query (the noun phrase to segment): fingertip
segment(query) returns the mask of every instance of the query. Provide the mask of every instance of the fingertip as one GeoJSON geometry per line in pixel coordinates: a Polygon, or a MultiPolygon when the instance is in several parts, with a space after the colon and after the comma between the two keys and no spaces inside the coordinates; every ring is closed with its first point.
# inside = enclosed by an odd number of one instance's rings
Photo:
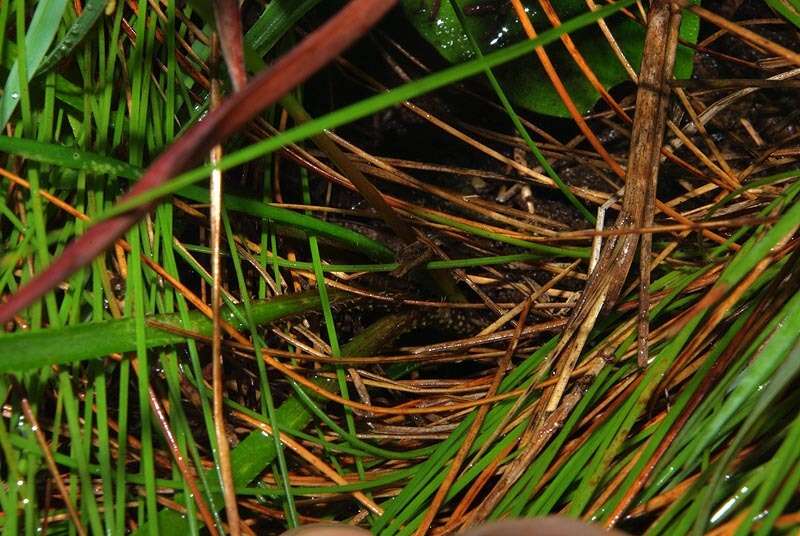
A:
{"type": "Polygon", "coordinates": [[[313,524],[300,526],[283,533],[282,536],[370,536],[370,532],[360,528],[342,524],[330,523],[323,523],[319,524],[313,524]]]}
{"type": "Polygon", "coordinates": [[[462,536],[624,536],[624,533],[617,531],[608,531],[597,525],[590,524],[574,519],[558,516],[549,516],[540,518],[520,519],[496,522],[470,529],[462,536]]]}

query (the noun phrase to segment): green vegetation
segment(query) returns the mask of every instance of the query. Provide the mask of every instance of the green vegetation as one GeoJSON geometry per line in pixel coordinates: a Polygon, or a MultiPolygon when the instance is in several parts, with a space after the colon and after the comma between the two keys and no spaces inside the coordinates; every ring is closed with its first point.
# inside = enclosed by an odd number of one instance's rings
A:
{"type": "Polygon", "coordinates": [[[553,1],[561,25],[545,17],[546,2],[524,2],[539,35],[526,39],[516,1],[404,0],[373,28],[370,2],[243,2],[239,35],[214,20],[238,3],[15,0],[0,3],[0,185],[0,318],[6,320],[0,340],[0,529],[5,534],[272,534],[316,520],[351,522],[382,535],[444,534],[501,518],[561,514],[638,534],[782,534],[800,527],[800,261],[800,168],[796,143],[797,4],[792,0],[749,0],[717,20],[718,4],[684,6],[669,79],[659,90],[664,108],[636,106],[636,86],[621,58],[635,68],[657,54],[644,19],[657,20],[660,3],[553,1]],[[629,164],[646,153],[659,178],[654,200],[632,198],[641,179],[629,164]],[[607,93],[602,99],[562,42],[569,35],[607,93]],[[541,46],[581,117],[574,117],[540,65],[541,46]],[[667,127],[662,151],[633,134],[644,123],[667,127]],[[278,60],[316,37],[325,45],[287,67],[278,60]],[[94,239],[112,245],[101,255],[81,255],[94,239]],[[251,84],[234,95],[231,79],[246,72],[251,84]],[[210,178],[224,171],[219,206],[210,178]],[[163,167],[171,180],[141,184],[163,167]],[[629,236],[652,236],[652,251],[634,241],[629,236]],[[21,308],[13,300],[27,293],[36,298],[21,308]],[[222,295],[217,319],[211,301],[215,292],[222,295]],[[210,133],[198,128],[222,117],[210,133]],[[600,22],[621,47],[616,53],[600,22]],[[307,68],[327,53],[333,61],[307,68]],[[217,162],[206,148],[219,143],[217,162]]]}

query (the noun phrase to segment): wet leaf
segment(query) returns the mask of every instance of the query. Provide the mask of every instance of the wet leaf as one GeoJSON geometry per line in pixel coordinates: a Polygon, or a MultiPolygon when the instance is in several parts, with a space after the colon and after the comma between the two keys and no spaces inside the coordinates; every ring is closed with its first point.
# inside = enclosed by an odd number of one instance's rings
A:
{"type": "Polygon", "coordinates": [[[65,34],[58,43],[46,56],[37,70],[36,75],[40,75],[44,74],[70,55],[77,46],[81,44],[99,19],[103,14],[109,1],[105,0],[88,0],[86,3],[82,12],[75,20],[65,34]]]}
{"type": "MultiPolygon", "coordinates": [[[[446,0],[403,0],[402,4],[407,17],[426,41],[432,44],[446,60],[452,63],[460,63],[473,58],[473,51],[450,2],[446,0]]],[[[495,73],[505,92],[515,103],[536,113],[564,117],[569,115],[535,56],[531,54],[496,69],[495,73]]],[[[522,41],[526,37],[510,3],[505,0],[455,0],[466,15],[467,28],[480,42],[485,53],[522,41]]],[[[593,27],[571,33],[571,37],[601,82],[608,89],[628,80],[628,76],[598,27],[593,27]]],[[[547,46],[546,50],[579,110],[587,113],[599,99],[599,95],[583,75],[562,44],[558,42],[547,46]]],[[[630,63],[637,69],[641,62],[645,28],[622,13],[605,20],[630,63]]],[[[553,2],[562,22],[589,10],[583,0],[561,0],[553,2]]],[[[675,78],[687,78],[691,75],[693,50],[680,45],[676,59],[675,78]]],[[[686,43],[695,43],[700,21],[691,13],[684,12],[680,38],[686,43]]],[[[528,0],[524,4],[539,33],[551,26],[537,2],[528,0]]]]}

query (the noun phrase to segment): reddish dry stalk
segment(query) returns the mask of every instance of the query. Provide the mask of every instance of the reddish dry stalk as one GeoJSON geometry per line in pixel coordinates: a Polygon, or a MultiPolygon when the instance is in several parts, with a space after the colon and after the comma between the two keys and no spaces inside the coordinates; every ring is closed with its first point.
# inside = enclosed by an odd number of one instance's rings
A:
{"type": "MultiPolygon", "coordinates": [[[[167,182],[173,177],[187,169],[214,146],[228,138],[264,109],[321,68],[365,33],[395,4],[396,0],[353,0],[336,15],[299,44],[270,68],[261,73],[240,91],[229,98],[215,111],[210,113],[181,137],[147,169],[141,178],[121,200],[133,198],[167,182]]],[[[85,234],[72,242],[50,266],[0,305],[0,324],[7,322],[19,311],[50,291],[76,271],[89,263],[157,205],[155,201],[104,221],[88,229],[85,234]]]]}
{"type": "Polygon", "coordinates": [[[242,27],[238,0],[214,0],[213,5],[216,28],[227,69],[235,91],[239,91],[245,86],[247,79],[244,60],[243,39],[242,27]]]}

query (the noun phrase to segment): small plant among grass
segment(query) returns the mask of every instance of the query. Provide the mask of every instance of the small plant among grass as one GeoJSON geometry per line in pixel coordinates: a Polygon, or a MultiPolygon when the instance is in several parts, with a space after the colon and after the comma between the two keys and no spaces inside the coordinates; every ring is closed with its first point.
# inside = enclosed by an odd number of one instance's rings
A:
{"type": "Polygon", "coordinates": [[[564,515],[634,534],[790,534],[800,526],[800,399],[800,320],[798,90],[800,40],[796,0],[720,2],[378,0],[269,2],[8,0],[0,4],[0,178],[5,202],[0,204],[0,523],[3,534],[273,534],[318,520],[351,523],[381,535],[449,534],[501,518],[564,515]]]}

